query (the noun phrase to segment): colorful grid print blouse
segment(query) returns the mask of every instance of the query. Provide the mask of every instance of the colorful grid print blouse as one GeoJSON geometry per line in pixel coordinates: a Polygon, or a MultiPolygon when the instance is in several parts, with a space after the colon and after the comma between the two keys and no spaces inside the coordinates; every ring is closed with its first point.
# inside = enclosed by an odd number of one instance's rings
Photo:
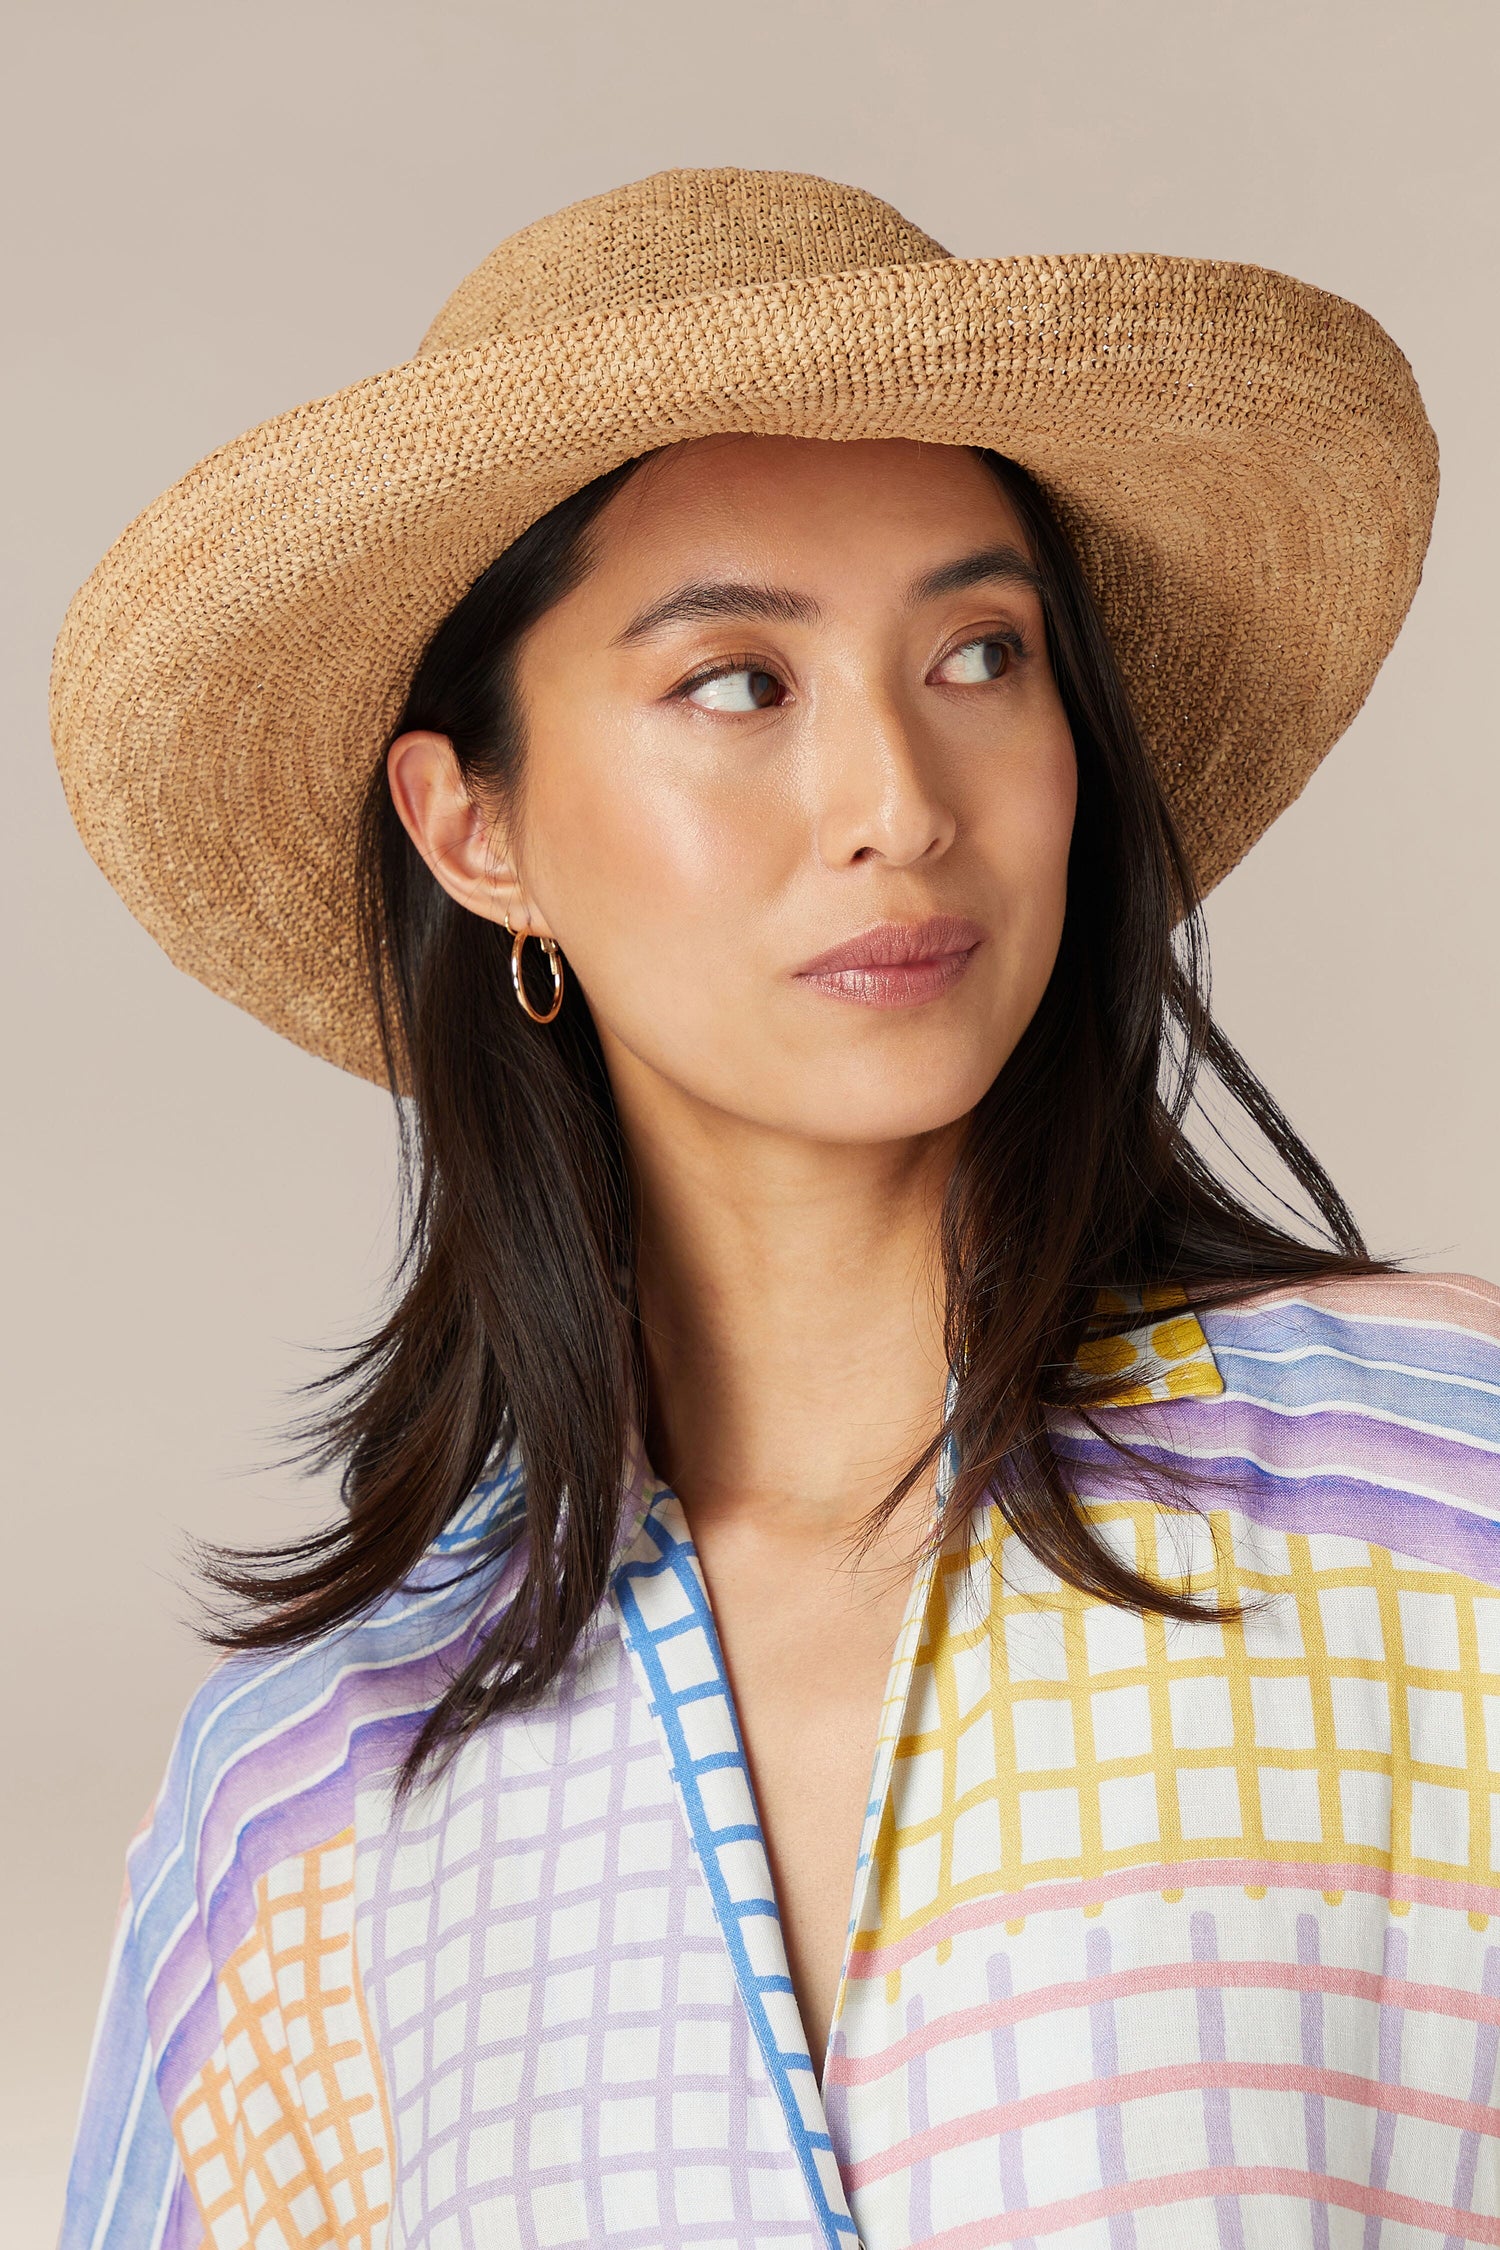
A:
{"type": "Polygon", "coordinates": [[[1500,2238],[1500,1289],[1464,1278],[1395,1275],[1283,1293],[1197,1318],[1157,1299],[1099,1364],[1121,1376],[1111,1429],[1202,1470],[1201,1516],[1151,1505],[1080,1422],[1063,1432],[1078,1493],[1100,1526],[1146,1570],[1204,1569],[1247,1610],[1232,1627],[1145,1619],[1065,1589],[985,1510],[915,1583],[888,1684],[833,2035],[819,2083],[802,2033],[731,1695],[682,1508],[635,1450],[626,1541],[597,1624],[542,1706],[481,1731],[445,1778],[392,1817],[389,1780],[426,1709],[513,1583],[516,1563],[478,1549],[517,1516],[517,1466],[475,1495],[399,1599],[304,1651],[221,1661],[188,1711],[157,1800],[135,1842],[70,2176],[64,2250],[510,2250],[1031,2245],[1033,2250],[1449,2250],[1500,2238]]]}

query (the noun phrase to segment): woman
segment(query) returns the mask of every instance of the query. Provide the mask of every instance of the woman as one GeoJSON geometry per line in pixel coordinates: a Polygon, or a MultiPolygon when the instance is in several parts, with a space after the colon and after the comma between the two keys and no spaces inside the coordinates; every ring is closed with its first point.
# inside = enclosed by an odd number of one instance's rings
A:
{"type": "Polygon", "coordinates": [[[176,960],[307,1047],[402,1090],[414,1199],[395,1309],[348,1369],[313,1442],[345,1471],[343,1520],[282,1554],[212,1557],[226,1656],[192,1704],[131,1868],[74,2160],[67,2245],[1107,2244],[1500,2242],[1494,2091],[1500,2002],[1500,1299],[1483,1282],[1398,1274],[1369,1256],[1335,1188],[1205,1012],[1195,903],[1293,796],[1360,703],[1414,592],[1436,490],[1433,444],[1405,361],[1355,308],[1260,270],[1153,259],[954,260],[874,198],[811,178],[667,173],[526,229],[459,287],[412,361],[223,448],[130,528],[74,603],[56,657],[55,731],[75,813],[100,862],[176,960]],[[1251,1211],[1183,1131],[1200,1065],[1265,1138],[1309,1209],[1306,1225],[1251,1211]]]}

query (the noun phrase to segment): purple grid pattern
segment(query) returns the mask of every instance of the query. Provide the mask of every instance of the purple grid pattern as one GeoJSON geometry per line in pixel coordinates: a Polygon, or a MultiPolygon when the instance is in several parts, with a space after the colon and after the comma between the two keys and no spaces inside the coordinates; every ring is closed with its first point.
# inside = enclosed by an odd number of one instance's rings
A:
{"type": "MultiPolygon", "coordinates": [[[[1020,2098],[1019,2059],[1015,2026],[998,2019],[991,2034],[997,2094],[1001,2101],[1014,2105],[1020,2098]]],[[[1028,2198],[1024,2169],[1022,2133],[1014,2128],[1002,2132],[999,2150],[1000,2171],[1004,2209],[1007,2213],[1027,2208],[1028,2198]]],[[[1012,1998],[1013,1982],[1009,1957],[1004,1951],[996,1951],[986,1964],[987,1995],[999,2018],[1005,2002],[1012,1998]]],[[[1034,2250],[1034,2237],[1016,2237],[1016,2250],[1034,2250]]]]}
{"type": "Polygon", "coordinates": [[[370,1844],[361,1875],[360,1946],[388,2078],[397,2147],[397,2215],[403,2250],[542,2250],[607,2241],[618,2250],[818,2243],[802,2178],[748,2023],[651,1721],[614,1632],[606,1628],[538,1711],[469,1745],[446,1783],[370,1844]]]}
{"type": "MultiPolygon", "coordinates": [[[[1403,2010],[1382,2003],[1378,2013],[1378,2068],[1380,2080],[1389,2086],[1402,2084],[1402,2044],[1403,2010]]],[[[1383,2190],[1388,2184],[1395,2138],[1396,2117],[1387,2109],[1376,2114],[1369,2171],[1370,2185],[1383,2190]]],[[[1384,1942],[1382,1973],[1386,1984],[1399,1984],[1406,1979],[1408,1946],[1405,1933],[1393,1923],[1387,1926],[1384,1942]]],[[[1373,2214],[1365,2219],[1362,2242],[1363,2250],[1380,2250],[1383,2221],[1373,2214]]]]}
{"type": "MultiPolygon", "coordinates": [[[[1230,2095],[1223,2087],[1205,2087],[1203,2095],[1206,2147],[1211,2166],[1230,2168],[1236,2163],[1230,2095]]],[[[1201,1984],[1195,1994],[1200,2058],[1207,2063],[1223,2063],[1228,2055],[1223,1991],[1215,1985],[1201,1984]]],[[[1217,2233],[1222,2250],[1244,2250],[1245,2238],[1240,2200],[1232,2195],[1215,2198],[1217,2233]]],[[[1190,1916],[1190,1942],[1195,1962],[1210,1963],[1218,1960],[1218,1941],[1214,1915],[1208,1911],[1197,1911],[1190,1916]]]]}
{"type": "MultiPolygon", "coordinates": [[[[1470,2098],[1476,2106],[1495,2106],[1497,2067],[1500,2063],[1500,2028],[1490,2022],[1475,2025],[1475,2046],[1470,2098]]],[[[1472,2212],[1481,2150],[1479,2134],[1466,2131],[1461,2140],[1455,2171],[1453,2202],[1456,2211],[1472,2212]]],[[[1500,1947],[1486,1949],[1480,1989],[1486,1998],[1500,1997],[1500,1947]]],[[[1444,2250],[1462,2250],[1462,2236],[1452,2232],[1445,2238],[1444,2250]]],[[[1488,2166],[1492,2171],[1498,2162],[1494,2136],[1489,2136],[1488,2166]]],[[[1497,2134],[1500,2134],[1500,2115],[1497,2115],[1497,2134]]]]}
{"type": "MultiPolygon", "coordinates": [[[[1123,2121],[1119,2106],[1101,2103],[1095,2110],[1094,2119],[1100,2179],[1106,2188],[1121,2185],[1128,2177],[1125,2155],[1123,2121]]],[[[1119,2075],[1118,2029],[1113,1999],[1093,2000],[1089,2009],[1093,2069],[1097,2080],[1108,2081],[1119,2075]]],[[[1112,1945],[1107,1929],[1090,1929],[1085,1936],[1085,1974],[1090,1981],[1108,1979],[1112,1966],[1112,1945]]],[[[1136,2250],[1135,2216],[1126,2211],[1111,2213],[1108,2223],[1110,2250],[1136,2250]]]]}
{"type": "MultiPolygon", "coordinates": [[[[1325,2001],[1322,1991],[1311,1984],[1301,1992],[1299,2004],[1301,2059],[1307,2067],[1320,2071],[1325,2068],[1325,2001]]],[[[1302,2096],[1308,2172],[1322,2178],[1328,2170],[1326,2105],[1321,2094],[1308,2093],[1302,2096]]],[[[1297,1916],[1297,1958],[1302,1967],[1316,1969],[1322,1960],[1317,1915],[1304,1913],[1297,1916]]],[[[1330,2224],[1327,2204],[1318,2202],[1309,2206],[1313,2250],[1330,2250],[1330,2224]]]]}

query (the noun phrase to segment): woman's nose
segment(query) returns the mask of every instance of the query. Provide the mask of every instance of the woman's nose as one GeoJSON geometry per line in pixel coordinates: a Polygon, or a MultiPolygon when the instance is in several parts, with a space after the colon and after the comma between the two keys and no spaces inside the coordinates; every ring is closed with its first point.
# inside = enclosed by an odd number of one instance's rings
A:
{"type": "Polygon", "coordinates": [[[901,867],[941,854],[952,841],[957,822],[943,786],[936,746],[924,741],[914,716],[890,697],[841,698],[837,709],[820,714],[813,764],[819,850],[825,863],[836,868],[876,858],[901,867]]]}

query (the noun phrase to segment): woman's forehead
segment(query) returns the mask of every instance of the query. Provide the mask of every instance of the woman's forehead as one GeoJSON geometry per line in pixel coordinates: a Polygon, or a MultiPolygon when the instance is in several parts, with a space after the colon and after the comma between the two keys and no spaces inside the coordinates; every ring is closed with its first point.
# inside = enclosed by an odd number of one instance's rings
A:
{"type": "Polygon", "coordinates": [[[593,530],[590,577],[597,599],[677,571],[829,571],[908,579],[980,544],[1009,544],[1025,555],[1030,543],[1007,493],[983,459],[971,449],[893,440],[849,442],[732,435],[690,441],[652,455],[606,504],[593,530]]]}
{"type": "Polygon", "coordinates": [[[633,493],[638,507],[670,512],[721,496],[743,503],[762,498],[784,505],[804,496],[813,505],[825,494],[845,500],[852,494],[888,495],[909,501],[924,496],[949,502],[966,498],[972,503],[1007,502],[1000,485],[974,448],[898,439],[841,440],[725,432],[668,446],[650,455],[605,510],[606,516],[633,493]]]}

